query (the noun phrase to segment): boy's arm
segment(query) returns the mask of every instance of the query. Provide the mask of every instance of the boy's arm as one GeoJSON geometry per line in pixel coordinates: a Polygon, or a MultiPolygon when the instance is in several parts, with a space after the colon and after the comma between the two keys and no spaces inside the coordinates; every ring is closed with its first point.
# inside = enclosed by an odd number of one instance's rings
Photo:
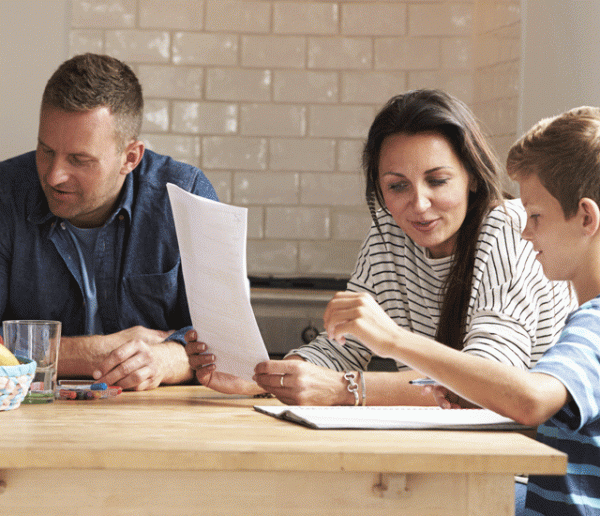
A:
{"type": "Polygon", "coordinates": [[[487,408],[527,425],[535,426],[545,421],[557,412],[569,399],[568,391],[560,381],[546,374],[526,372],[510,366],[452,349],[429,338],[404,330],[388,317],[372,297],[367,294],[345,292],[337,294],[327,307],[324,318],[326,329],[330,337],[343,343],[345,334],[353,335],[380,356],[394,358],[419,371],[424,375],[434,379],[453,392],[477,405],[487,408]]]}
{"type": "MultiPolygon", "coordinates": [[[[400,349],[415,346],[409,352],[411,365],[461,397],[479,406],[487,408],[529,426],[537,426],[556,414],[571,398],[565,386],[557,379],[547,374],[524,371],[515,367],[457,351],[429,339],[405,332],[409,337],[403,336],[400,349]],[[420,337],[416,341],[411,338],[420,337]]],[[[408,354],[402,354],[405,359],[408,354]]]]}

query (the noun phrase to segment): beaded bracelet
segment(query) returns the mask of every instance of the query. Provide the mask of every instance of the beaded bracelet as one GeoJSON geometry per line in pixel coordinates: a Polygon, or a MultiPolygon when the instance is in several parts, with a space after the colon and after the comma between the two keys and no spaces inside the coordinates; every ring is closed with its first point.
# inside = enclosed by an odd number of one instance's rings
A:
{"type": "Polygon", "coordinates": [[[356,376],[354,372],[345,372],[344,377],[349,383],[347,389],[349,392],[353,393],[355,401],[354,406],[358,406],[359,402],[358,385],[355,381],[356,376]]]}

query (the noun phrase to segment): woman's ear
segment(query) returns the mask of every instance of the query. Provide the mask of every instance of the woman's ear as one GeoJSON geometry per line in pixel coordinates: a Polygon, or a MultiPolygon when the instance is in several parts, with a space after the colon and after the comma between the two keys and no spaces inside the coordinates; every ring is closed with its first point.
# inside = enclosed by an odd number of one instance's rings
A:
{"type": "Polygon", "coordinates": [[[589,198],[582,198],[579,202],[579,206],[578,210],[582,218],[582,228],[587,236],[592,236],[596,234],[600,227],[600,209],[597,203],[593,200],[589,198]]]}
{"type": "Polygon", "coordinates": [[[469,191],[473,193],[474,193],[477,191],[478,187],[478,182],[476,178],[471,175],[470,174],[469,181],[469,191]]]}

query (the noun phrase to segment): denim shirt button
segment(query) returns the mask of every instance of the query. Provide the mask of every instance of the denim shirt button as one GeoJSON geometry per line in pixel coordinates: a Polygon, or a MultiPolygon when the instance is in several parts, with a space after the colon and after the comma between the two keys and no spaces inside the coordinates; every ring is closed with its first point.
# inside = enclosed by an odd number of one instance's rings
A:
{"type": "Polygon", "coordinates": [[[61,229],[65,230],[66,229],[66,225],[64,221],[60,224],[61,229]]]}

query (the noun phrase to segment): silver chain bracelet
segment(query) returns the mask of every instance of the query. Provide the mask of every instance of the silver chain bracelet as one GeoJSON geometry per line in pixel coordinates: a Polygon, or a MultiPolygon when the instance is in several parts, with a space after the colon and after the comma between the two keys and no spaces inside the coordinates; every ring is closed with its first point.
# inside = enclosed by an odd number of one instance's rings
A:
{"type": "Polygon", "coordinates": [[[356,376],[354,372],[345,372],[344,377],[349,383],[346,389],[350,392],[353,393],[355,401],[354,406],[358,406],[359,402],[358,385],[355,380],[356,376]]]}

